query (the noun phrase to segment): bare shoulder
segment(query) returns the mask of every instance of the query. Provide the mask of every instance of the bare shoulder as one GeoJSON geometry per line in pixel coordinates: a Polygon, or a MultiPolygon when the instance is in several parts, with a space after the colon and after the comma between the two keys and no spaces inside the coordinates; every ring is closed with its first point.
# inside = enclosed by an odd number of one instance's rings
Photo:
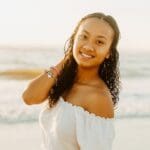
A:
{"type": "Polygon", "coordinates": [[[101,92],[97,91],[93,93],[90,99],[90,100],[87,101],[87,105],[86,107],[87,111],[90,111],[88,112],[93,113],[98,116],[108,118],[114,118],[114,108],[112,99],[111,95],[109,91],[107,91],[101,92]]]}

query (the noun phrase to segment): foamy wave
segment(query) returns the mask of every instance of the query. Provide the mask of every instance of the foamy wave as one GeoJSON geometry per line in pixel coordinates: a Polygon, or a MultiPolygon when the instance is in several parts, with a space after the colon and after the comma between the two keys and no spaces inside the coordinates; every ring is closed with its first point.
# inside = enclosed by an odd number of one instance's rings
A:
{"type": "Polygon", "coordinates": [[[6,108],[4,109],[1,108],[0,111],[0,122],[10,123],[29,122],[33,122],[38,120],[38,115],[40,111],[40,109],[38,108],[22,108],[18,107],[14,108],[13,106],[13,108],[8,110],[8,107],[6,112],[6,108]]]}
{"type": "MultiPolygon", "coordinates": [[[[37,122],[38,120],[38,116],[41,110],[41,107],[37,106],[22,106],[22,108],[20,105],[11,107],[6,109],[6,107],[1,107],[0,112],[0,122],[3,123],[10,123],[31,122],[37,122]]],[[[150,104],[140,103],[120,103],[120,104],[116,110],[115,111],[115,118],[120,118],[118,119],[125,118],[137,118],[150,117],[150,104]]]]}
{"type": "Polygon", "coordinates": [[[131,103],[127,103],[123,105],[122,103],[121,103],[116,111],[116,117],[119,118],[132,118],[136,117],[136,118],[140,117],[138,118],[145,117],[150,117],[150,103],[145,104],[147,103],[145,103],[141,104],[143,103],[132,102],[131,103]]]}

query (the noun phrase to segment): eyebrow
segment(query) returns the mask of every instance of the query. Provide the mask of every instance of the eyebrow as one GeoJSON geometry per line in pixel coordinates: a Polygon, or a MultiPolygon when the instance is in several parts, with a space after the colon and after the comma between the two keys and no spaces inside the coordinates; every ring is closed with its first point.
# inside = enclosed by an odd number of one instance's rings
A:
{"type": "MultiPolygon", "coordinates": [[[[99,35],[96,37],[106,39],[106,37],[102,35],[99,35]]],[[[83,30],[83,32],[87,33],[89,35],[90,34],[87,30],[83,30]]]]}

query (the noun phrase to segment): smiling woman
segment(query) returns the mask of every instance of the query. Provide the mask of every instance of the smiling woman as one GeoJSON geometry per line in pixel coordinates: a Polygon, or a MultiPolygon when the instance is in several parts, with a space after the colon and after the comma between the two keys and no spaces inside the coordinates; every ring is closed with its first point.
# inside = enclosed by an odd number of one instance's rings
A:
{"type": "Polygon", "coordinates": [[[119,81],[119,72],[118,63],[119,55],[116,47],[119,39],[119,30],[116,22],[113,17],[100,13],[94,13],[88,15],[81,19],[70,38],[66,47],[66,51],[65,56],[56,66],[52,66],[33,80],[24,92],[22,97],[27,104],[38,104],[47,100],[48,104],[46,108],[42,110],[39,121],[43,131],[44,137],[44,149],[47,150],[51,149],[54,150],[58,149],[65,150],[92,150],[90,149],[99,150],[97,149],[106,150],[111,150],[113,140],[115,135],[113,123],[114,117],[114,109],[119,99],[119,90],[120,86],[119,81]]]}
{"type": "Polygon", "coordinates": [[[81,24],[75,37],[73,50],[73,54],[77,63],[81,65],[84,61],[82,61],[83,60],[89,60],[88,63],[90,66],[95,67],[99,66],[99,64],[101,64],[105,58],[109,58],[110,53],[109,49],[111,45],[113,38],[114,32],[111,26],[102,19],[101,20],[97,18],[91,18],[87,20],[86,20],[81,24]],[[81,61],[80,60],[81,58],[81,61]]]}

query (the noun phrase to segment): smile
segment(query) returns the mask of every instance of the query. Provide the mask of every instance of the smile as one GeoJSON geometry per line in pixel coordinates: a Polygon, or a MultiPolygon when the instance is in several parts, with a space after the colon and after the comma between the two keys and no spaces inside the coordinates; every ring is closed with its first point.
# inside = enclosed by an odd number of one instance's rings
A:
{"type": "Polygon", "coordinates": [[[84,58],[85,58],[89,59],[94,57],[94,56],[87,54],[86,54],[82,52],[80,52],[80,55],[84,58]]]}

